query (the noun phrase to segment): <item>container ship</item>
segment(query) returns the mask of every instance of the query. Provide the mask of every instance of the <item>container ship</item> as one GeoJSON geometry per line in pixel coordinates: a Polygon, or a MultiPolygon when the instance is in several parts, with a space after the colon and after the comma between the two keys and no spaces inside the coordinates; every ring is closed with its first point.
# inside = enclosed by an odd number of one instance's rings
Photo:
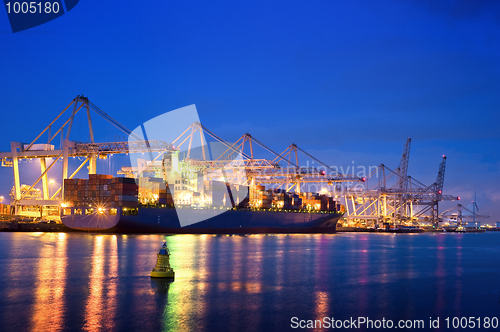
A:
{"type": "Polygon", "coordinates": [[[292,143],[280,155],[247,133],[233,143],[227,142],[201,124],[194,104],[159,115],[145,122],[131,131],[80,94],[30,143],[12,141],[10,151],[0,153],[1,167],[12,167],[14,178],[9,207],[4,208],[0,196],[0,216],[7,213],[39,223],[62,223],[72,229],[87,231],[133,232],[212,233],[312,232],[335,232],[337,221],[344,215],[345,207],[338,203],[340,183],[364,182],[365,178],[341,174],[292,143]],[[92,125],[91,110],[111,125],[127,135],[127,139],[97,143],[92,125]],[[19,163],[34,161],[39,162],[40,176],[30,185],[21,183],[19,163]],[[83,117],[88,124],[89,136],[85,135],[86,141],[77,141],[71,131],[75,121],[80,122],[82,117],[75,117],[80,108],[88,114],[83,117]],[[111,175],[97,174],[97,163],[106,163],[111,175]],[[123,159],[110,157],[115,155],[127,155],[130,162],[113,174],[123,159]],[[254,146],[262,150],[267,159],[254,158],[254,146]],[[61,174],[52,167],[62,161],[61,174]],[[299,154],[307,159],[306,166],[299,162],[299,154]],[[60,144],[54,139],[61,134],[60,144]]]}
{"type": "Polygon", "coordinates": [[[165,179],[153,177],[114,177],[110,175],[89,174],[89,179],[64,179],[64,201],[61,206],[61,222],[69,228],[85,231],[94,231],[125,233],[202,233],[206,234],[229,233],[333,233],[336,229],[336,223],[344,214],[346,208],[332,197],[315,193],[291,193],[281,189],[267,189],[261,185],[235,185],[220,181],[203,181],[202,188],[194,188],[187,179],[172,180],[171,187],[165,179]],[[187,217],[190,221],[186,224],[187,217]]]}

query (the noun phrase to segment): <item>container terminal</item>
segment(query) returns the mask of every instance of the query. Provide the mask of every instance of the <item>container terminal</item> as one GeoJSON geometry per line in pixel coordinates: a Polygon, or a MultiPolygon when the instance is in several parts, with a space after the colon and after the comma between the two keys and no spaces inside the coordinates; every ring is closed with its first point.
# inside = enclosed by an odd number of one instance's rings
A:
{"type": "Polygon", "coordinates": [[[170,231],[181,228],[175,214],[189,210],[198,223],[183,228],[182,232],[208,232],[212,229],[222,229],[226,232],[254,232],[257,228],[261,232],[327,232],[327,229],[376,231],[471,230],[469,219],[477,226],[476,219],[483,217],[459,204],[455,208],[440,212],[439,203],[443,201],[459,201],[460,197],[443,194],[446,159],[444,155],[439,166],[436,181],[430,185],[425,185],[408,175],[411,138],[406,141],[399,166],[393,170],[383,164],[371,168],[371,173],[364,177],[340,173],[293,143],[279,154],[246,132],[234,144],[225,141],[198,122],[193,123],[171,142],[143,138],[124,126],[83,96],[76,96],[31,143],[11,142],[11,151],[0,152],[1,166],[12,168],[14,185],[11,191],[9,204],[3,204],[4,197],[0,199],[1,226],[3,230],[56,230],[119,231],[122,223],[126,232],[170,231]],[[96,114],[128,136],[128,141],[108,142],[95,142],[92,121],[96,114]],[[96,174],[97,163],[109,161],[116,154],[136,155],[135,165],[122,167],[116,174],[96,174]],[[76,113],[86,112],[89,141],[85,143],[71,139],[71,130],[75,125],[76,113]],[[38,163],[40,174],[32,184],[22,184],[19,164],[27,160],[38,163]],[[208,224],[198,214],[216,211],[208,224]],[[272,158],[256,158],[257,152],[256,146],[272,158]],[[70,164],[76,156],[81,161],[73,170],[70,164]],[[61,169],[60,174],[54,179],[51,169],[61,169]],[[218,144],[222,153],[214,153],[213,144],[218,144]],[[48,190],[53,183],[60,184],[54,191],[48,190]],[[464,211],[471,212],[473,216],[465,215],[464,211]],[[320,189],[314,193],[310,188],[320,189]]]}

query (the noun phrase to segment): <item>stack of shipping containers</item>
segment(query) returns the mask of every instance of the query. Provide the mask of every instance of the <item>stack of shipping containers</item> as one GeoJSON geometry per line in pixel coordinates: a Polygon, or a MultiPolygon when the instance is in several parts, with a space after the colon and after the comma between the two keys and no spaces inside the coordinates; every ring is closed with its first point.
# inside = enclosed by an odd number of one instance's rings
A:
{"type": "Polygon", "coordinates": [[[139,177],[139,193],[138,197],[141,204],[166,205],[173,205],[174,203],[172,196],[168,189],[168,186],[163,179],[159,178],[143,177],[139,177]]]}
{"type": "Polygon", "coordinates": [[[0,214],[9,214],[11,213],[10,209],[10,205],[4,204],[0,204],[0,214]]]}
{"type": "Polygon", "coordinates": [[[272,191],[268,190],[262,190],[261,192],[260,190],[261,196],[261,207],[267,209],[272,207],[272,191]]]}
{"type": "MultiPolygon", "coordinates": [[[[173,206],[174,201],[167,184],[161,178],[139,177],[139,187],[134,178],[113,177],[109,175],[96,175],[90,174],[89,180],[81,179],[65,179],[64,184],[64,194],[66,206],[79,207],[94,207],[98,205],[109,207],[137,208],[139,204],[148,205],[173,206]]],[[[213,181],[204,189],[211,192],[212,206],[221,207],[231,207],[236,206],[242,208],[250,207],[267,209],[276,208],[287,210],[329,211],[333,212],[338,211],[344,212],[343,207],[331,197],[324,195],[308,193],[290,193],[280,189],[271,189],[267,190],[261,185],[255,186],[231,185],[221,181],[213,181]]],[[[0,214],[9,213],[9,205],[4,205],[3,210],[0,210],[0,214]]]]}
{"type": "Polygon", "coordinates": [[[259,208],[262,207],[262,201],[263,193],[265,190],[265,186],[258,185],[256,186],[250,186],[249,193],[249,203],[251,207],[255,207],[259,208]]]}
{"type": "Polygon", "coordinates": [[[138,187],[134,178],[126,178],[120,177],[114,178],[110,175],[89,174],[89,180],[83,179],[64,179],[64,193],[65,203],[69,206],[80,207],[102,205],[106,207],[119,207],[138,208],[138,187]]]}
{"type": "Polygon", "coordinates": [[[264,186],[259,185],[250,187],[250,206],[258,208],[278,208],[286,210],[301,210],[324,211],[334,212],[340,210],[341,205],[333,199],[335,198],[325,195],[306,193],[299,193],[301,194],[287,192],[282,189],[272,189],[266,190],[264,186]]]}

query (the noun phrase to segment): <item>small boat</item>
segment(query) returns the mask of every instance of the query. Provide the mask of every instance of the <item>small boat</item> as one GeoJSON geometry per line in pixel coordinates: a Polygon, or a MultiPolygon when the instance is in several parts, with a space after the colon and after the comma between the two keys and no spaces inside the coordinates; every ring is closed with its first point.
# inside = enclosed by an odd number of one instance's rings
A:
{"type": "Polygon", "coordinates": [[[175,275],[174,271],[171,267],[169,261],[170,254],[165,241],[164,240],[157,255],[157,261],[155,266],[151,272],[151,278],[165,278],[174,279],[175,275]]]}

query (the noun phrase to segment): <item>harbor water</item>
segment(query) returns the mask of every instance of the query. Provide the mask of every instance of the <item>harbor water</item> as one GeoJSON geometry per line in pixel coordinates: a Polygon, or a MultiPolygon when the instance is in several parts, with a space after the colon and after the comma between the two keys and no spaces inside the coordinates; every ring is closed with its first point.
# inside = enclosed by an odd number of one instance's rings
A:
{"type": "MultiPolygon", "coordinates": [[[[107,235],[75,233],[0,233],[0,331],[137,331],[275,331],[292,330],[292,317],[306,321],[329,317],[341,320],[364,317],[374,320],[423,320],[427,331],[430,319],[440,319],[440,330],[448,330],[444,319],[458,317],[500,317],[500,231],[480,234],[388,234],[346,233],[315,235],[250,235],[246,236],[202,235],[107,235]],[[172,255],[170,261],[175,273],[175,281],[171,283],[161,279],[150,279],[150,273],[156,262],[156,254],[164,238],[172,255]]],[[[350,330],[368,330],[359,327],[350,330]]]]}

